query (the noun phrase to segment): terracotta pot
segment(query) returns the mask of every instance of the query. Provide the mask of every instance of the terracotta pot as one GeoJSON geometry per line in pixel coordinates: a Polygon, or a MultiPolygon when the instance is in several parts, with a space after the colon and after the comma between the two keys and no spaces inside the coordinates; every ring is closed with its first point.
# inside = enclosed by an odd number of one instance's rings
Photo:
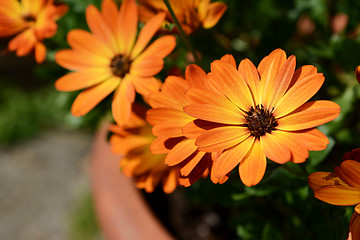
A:
{"type": "Polygon", "coordinates": [[[132,180],[123,175],[119,170],[118,163],[119,157],[112,154],[108,142],[106,142],[107,128],[108,124],[103,124],[101,128],[96,135],[94,141],[90,161],[90,171],[91,183],[95,205],[95,209],[97,214],[98,220],[104,236],[108,240],[135,240],[148,239],[167,240],[173,238],[164,228],[149,208],[139,192],[136,188],[132,180]]]}

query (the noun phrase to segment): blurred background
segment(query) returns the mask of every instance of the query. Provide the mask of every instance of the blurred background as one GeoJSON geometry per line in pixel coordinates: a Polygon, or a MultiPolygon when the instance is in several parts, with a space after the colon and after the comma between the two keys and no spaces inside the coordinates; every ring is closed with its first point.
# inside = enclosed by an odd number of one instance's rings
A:
{"type": "MultiPolygon", "coordinates": [[[[303,164],[296,165],[291,163],[281,166],[269,162],[266,175],[258,186],[250,188],[242,186],[236,170],[224,185],[214,185],[207,179],[200,180],[189,188],[176,190],[172,195],[166,195],[159,189],[152,194],[142,193],[163,223],[177,239],[345,239],[348,223],[354,208],[330,206],[315,199],[306,182],[307,175],[316,171],[332,171],[341,161],[344,153],[360,146],[360,113],[359,109],[360,89],[354,74],[355,67],[360,64],[360,0],[274,0],[240,1],[223,0],[228,4],[228,9],[217,25],[211,29],[200,29],[189,37],[201,57],[202,67],[208,72],[210,63],[228,53],[233,54],[238,64],[243,58],[249,58],[255,65],[275,48],[283,48],[288,55],[296,55],[297,68],[309,64],[316,66],[325,76],[325,83],[314,99],[323,99],[335,101],[342,107],[340,118],[318,128],[330,138],[329,148],[320,152],[312,152],[309,159],[303,164]]],[[[75,118],[70,113],[70,107],[78,92],[65,93],[56,91],[53,82],[67,72],[54,62],[54,55],[57,50],[67,48],[66,35],[73,28],[87,29],[84,12],[89,3],[100,7],[101,0],[63,0],[69,7],[68,13],[58,21],[58,32],[53,38],[44,40],[48,49],[47,61],[37,66],[32,55],[19,58],[5,49],[10,38],[0,39],[0,239],[102,239],[95,215],[89,182],[88,161],[93,137],[98,124],[110,108],[109,97],[83,118],[75,118]]],[[[178,37],[176,50],[165,60],[165,67],[158,76],[162,81],[170,73],[183,73],[189,61],[189,53],[178,37]]]]}

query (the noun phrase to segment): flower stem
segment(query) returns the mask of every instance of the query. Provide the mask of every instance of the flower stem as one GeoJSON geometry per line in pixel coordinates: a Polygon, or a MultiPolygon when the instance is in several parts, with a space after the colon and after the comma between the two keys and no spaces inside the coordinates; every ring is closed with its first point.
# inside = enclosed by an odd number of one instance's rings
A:
{"type": "Polygon", "coordinates": [[[173,10],[169,1],[170,0],[163,0],[167,8],[168,8],[169,12],[173,19],[175,24],[178,29],[180,33],[180,36],[182,40],[188,49],[189,49],[193,56],[196,64],[199,65],[200,65],[200,60],[189,40],[185,33],[184,33],[183,29],[180,24],[173,10]]]}

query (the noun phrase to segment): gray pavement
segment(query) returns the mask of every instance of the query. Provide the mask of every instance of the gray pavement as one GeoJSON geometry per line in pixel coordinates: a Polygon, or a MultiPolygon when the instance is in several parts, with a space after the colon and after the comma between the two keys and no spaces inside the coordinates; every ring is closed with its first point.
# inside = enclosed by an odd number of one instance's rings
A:
{"type": "Polygon", "coordinates": [[[89,191],[89,184],[87,170],[87,162],[93,135],[73,130],[56,130],[46,132],[28,140],[6,147],[0,147],[0,240],[60,240],[69,239],[69,222],[77,202],[84,192],[89,191]]]}

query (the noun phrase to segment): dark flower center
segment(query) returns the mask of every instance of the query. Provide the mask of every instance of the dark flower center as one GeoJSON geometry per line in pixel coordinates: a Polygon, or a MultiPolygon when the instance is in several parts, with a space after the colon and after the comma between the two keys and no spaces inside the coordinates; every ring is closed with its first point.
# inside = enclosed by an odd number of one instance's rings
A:
{"type": "Polygon", "coordinates": [[[117,55],[111,60],[110,67],[114,75],[122,78],[129,72],[131,64],[131,60],[128,58],[120,54],[121,55],[117,55]]]}
{"type": "Polygon", "coordinates": [[[27,22],[35,22],[36,21],[36,17],[30,14],[23,16],[23,20],[27,22]]]}
{"type": "Polygon", "coordinates": [[[252,107],[247,111],[247,115],[245,118],[246,122],[245,125],[249,128],[251,135],[258,139],[267,133],[271,133],[272,130],[275,130],[275,128],[278,124],[276,119],[272,113],[273,111],[274,110],[270,111],[264,108],[262,104],[256,106],[255,109],[252,107]]]}

